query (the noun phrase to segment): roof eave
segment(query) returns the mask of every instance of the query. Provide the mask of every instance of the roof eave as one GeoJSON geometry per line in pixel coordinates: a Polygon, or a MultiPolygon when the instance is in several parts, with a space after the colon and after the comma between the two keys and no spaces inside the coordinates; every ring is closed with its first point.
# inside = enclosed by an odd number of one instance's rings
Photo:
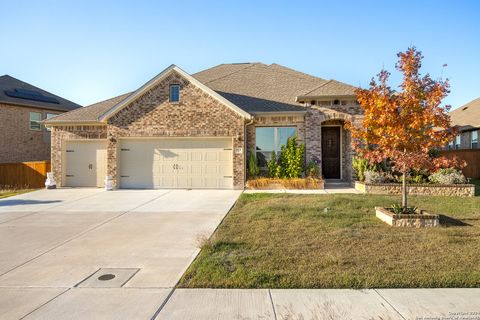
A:
{"type": "MultiPolygon", "coordinates": [[[[15,105],[13,106],[27,107],[37,109],[49,110],[63,112],[67,112],[75,110],[77,109],[74,109],[70,110],[62,108],[55,108],[54,106],[50,107],[50,106],[37,105],[25,103],[16,102],[6,101],[2,101],[4,100],[0,101],[0,104],[15,105]]],[[[78,108],[83,107],[79,105],[78,108]]]]}
{"type": "Polygon", "coordinates": [[[324,99],[341,98],[354,98],[357,96],[354,94],[340,94],[338,95],[327,95],[305,96],[297,96],[296,98],[296,102],[302,101],[305,100],[324,99]]]}
{"type": "Polygon", "coordinates": [[[288,115],[293,114],[291,115],[305,114],[309,111],[305,110],[299,110],[297,111],[266,111],[252,112],[250,113],[254,116],[271,115],[288,115]]]}
{"type": "Polygon", "coordinates": [[[69,120],[59,121],[55,121],[53,122],[44,120],[39,122],[45,125],[45,127],[61,126],[68,125],[105,125],[105,123],[97,121],[92,120],[92,121],[69,120]]]}

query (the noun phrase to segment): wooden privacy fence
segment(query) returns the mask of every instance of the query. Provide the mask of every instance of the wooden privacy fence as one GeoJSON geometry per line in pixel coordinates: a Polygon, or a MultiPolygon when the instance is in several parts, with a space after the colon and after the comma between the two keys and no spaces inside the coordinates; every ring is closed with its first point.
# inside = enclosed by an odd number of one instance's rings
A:
{"type": "Polygon", "coordinates": [[[455,156],[463,160],[467,163],[467,166],[462,170],[464,174],[467,178],[480,178],[480,149],[460,149],[458,150],[445,150],[441,151],[441,155],[442,155],[448,158],[455,156]]]}
{"type": "Polygon", "coordinates": [[[0,164],[0,188],[40,188],[45,186],[46,175],[51,169],[50,161],[36,161],[34,162],[8,163],[0,164]]]}

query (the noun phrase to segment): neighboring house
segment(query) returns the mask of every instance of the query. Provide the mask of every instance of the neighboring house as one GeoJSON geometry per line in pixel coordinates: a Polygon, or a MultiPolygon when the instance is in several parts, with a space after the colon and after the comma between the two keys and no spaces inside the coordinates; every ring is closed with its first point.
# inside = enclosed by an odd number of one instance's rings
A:
{"type": "Polygon", "coordinates": [[[352,150],[350,144],[350,133],[343,128],[346,120],[358,125],[361,120],[361,109],[355,100],[354,87],[334,80],[325,80],[275,64],[243,63],[239,64],[224,64],[190,75],[173,64],[136,91],[66,113],[45,122],[52,130],[52,170],[59,186],[103,186],[105,176],[110,176],[115,188],[244,188],[246,177],[246,160],[250,152],[256,152],[262,167],[271,156],[273,151],[278,152],[289,136],[297,135],[300,142],[306,144],[306,161],[314,160],[319,162],[324,178],[352,182],[352,150]]]}
{"type": "Polygon", "coordinates": [[[459,131],[459,133],[453,141],[448,144],[447,149],[476,149],[480,148],[479,142],[480,128],[480,98],[478,98],[454,110],[449,113],[451,118],[451,125],[457,127],[459,131]]]}
{"type": "Polygon", "coordinates": [[[81,106],[24,82],[14,78],[8,75],[0,76],[0,118],[1,122],[0,129],[0,163],[7,163],[46,160],[50,160],[50,134],[39,121],[55,116],[59,114],[79,108],[81,106]]]}

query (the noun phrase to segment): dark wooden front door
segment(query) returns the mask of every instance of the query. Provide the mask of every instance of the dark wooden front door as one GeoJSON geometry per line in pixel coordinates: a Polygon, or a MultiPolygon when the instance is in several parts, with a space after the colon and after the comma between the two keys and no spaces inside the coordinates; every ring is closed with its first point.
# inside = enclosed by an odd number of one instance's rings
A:
{"type": "Polygon", "coordinates": [[[340,170],[341,166],[340,149],[340,127],[322,127],[322,171],[324,179],[341,179],[340,170]]]}

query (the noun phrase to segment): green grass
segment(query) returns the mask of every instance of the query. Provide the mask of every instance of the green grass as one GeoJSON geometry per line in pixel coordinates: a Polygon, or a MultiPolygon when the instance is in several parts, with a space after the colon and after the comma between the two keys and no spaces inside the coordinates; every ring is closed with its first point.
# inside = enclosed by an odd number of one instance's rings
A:
{"type": "Polygon", "coordinates": [[[244,194],[224,220],[210,240],[204,241],[200,254],[183,276],[179,284],[180,287],[246,288],[360,288],[385,287],[480,287],[480,198],[428,197],[410,197],[411,205],[445,215],[450,219],[442,218],[443,227],[431,229],[392,228],[375,217],[373,206],[387,206],[399,201],[399,197],[364,195],[320,195],[244,194]]]}
{"type": "Polygon", "coordinates": [[[475,196],[480,196],[480,179],[472,179],[470,183],[471,183],[475,185],[475,196]]]}
{"type": "Polygon", "coordinates": [[[9,197],[24,193],[30,192],[34,190],[35,189],[0,189],[0,199],[9,197]]]}

